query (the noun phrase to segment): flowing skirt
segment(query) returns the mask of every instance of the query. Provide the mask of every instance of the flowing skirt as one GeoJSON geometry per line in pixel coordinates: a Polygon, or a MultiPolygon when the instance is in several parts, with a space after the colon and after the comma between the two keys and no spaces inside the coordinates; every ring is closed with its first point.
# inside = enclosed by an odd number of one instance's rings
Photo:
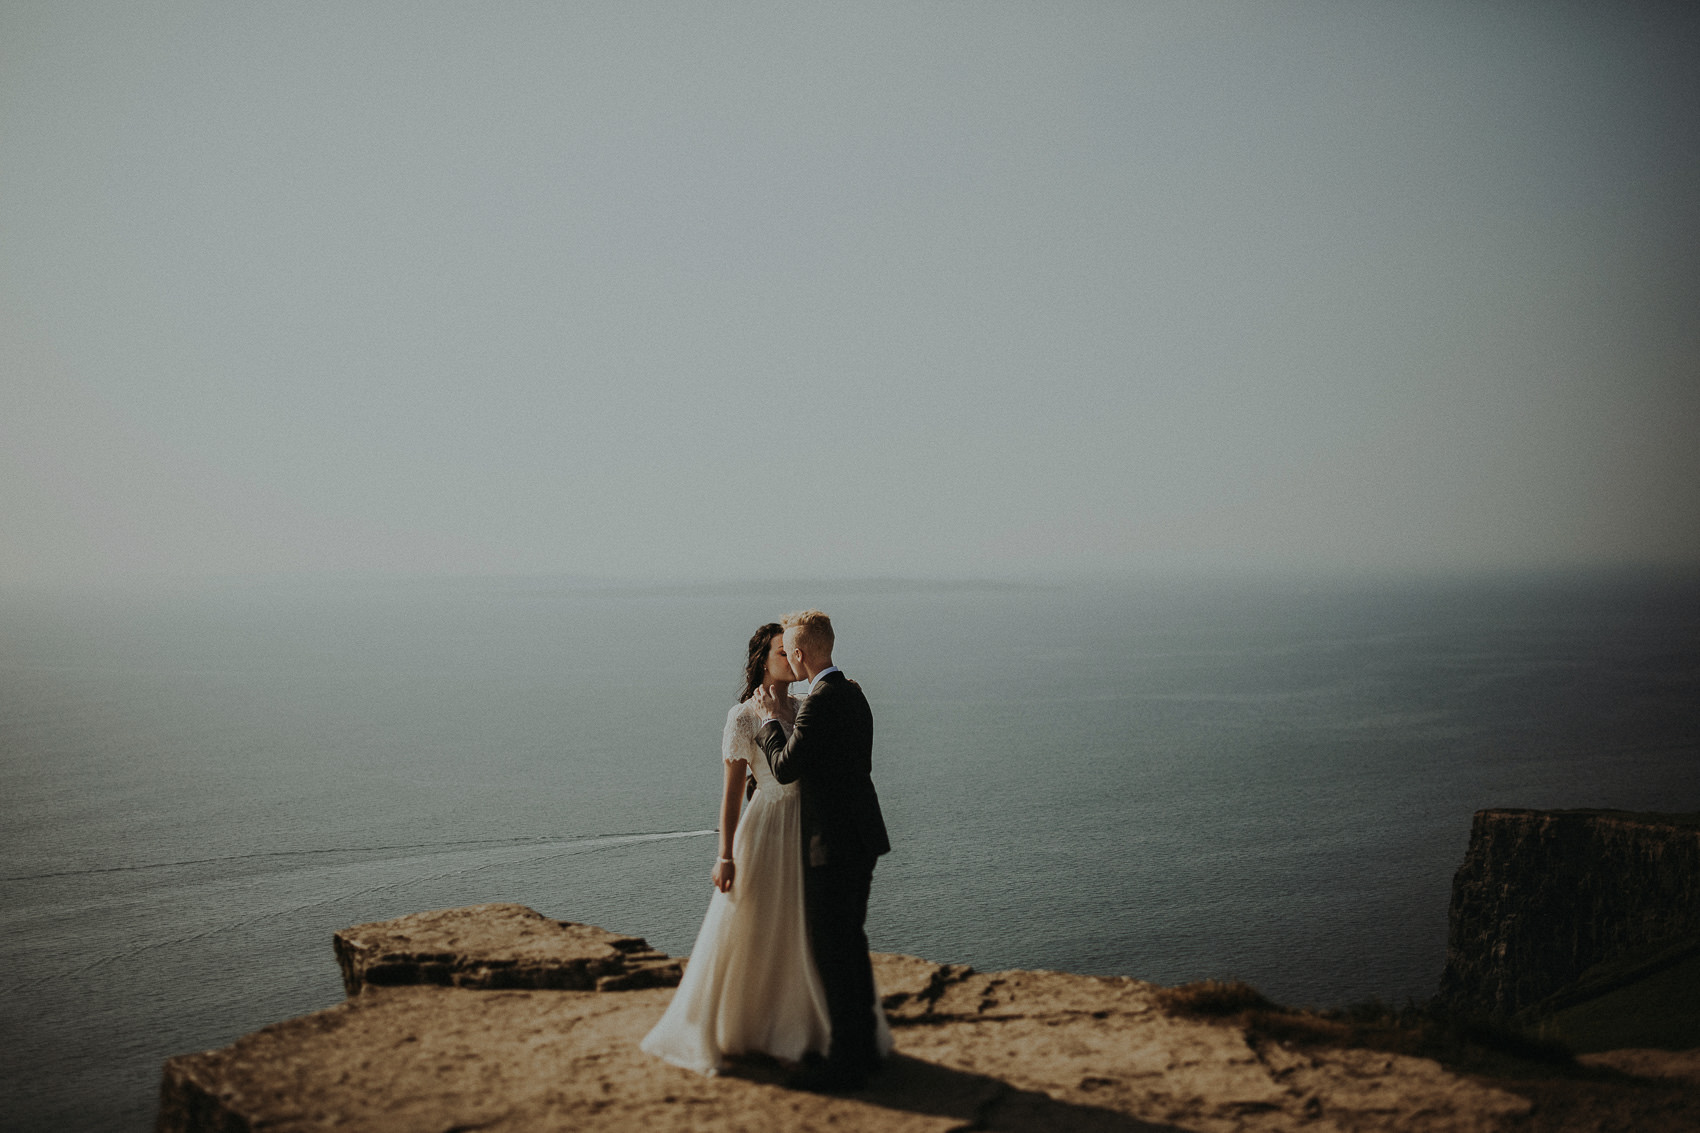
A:
{"type": "MultiPolygon", "coordinates": [[[[678,1066],[705,1073],[719,1068],[725,1056],[759,1052],[792,1062],[810,1052],[826,1053],[830,1039],[830,1023],[825,995],[809,949],[804,910],[800,826],[800,796],[796,789],[759,788],[733,835],[734,882],[730,893],[714,892],[680,984],[663,1017],[641,1042],[641,1049],[678,1066]]],[[[890,1050],[890,1033],[877,1002],[869,1007],[879,1014],[878,1033],[882,1052],[890,1050]]]]}

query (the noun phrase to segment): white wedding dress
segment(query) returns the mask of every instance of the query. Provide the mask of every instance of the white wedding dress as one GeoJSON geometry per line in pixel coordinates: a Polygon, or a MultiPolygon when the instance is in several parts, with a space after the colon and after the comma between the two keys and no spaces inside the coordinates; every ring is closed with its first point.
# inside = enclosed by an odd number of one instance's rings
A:
{"type": "MultiPolygon", "coordinates": [[[[758,1052],[795,1062],[809,1052],[827,1053],[830,1024],[825,994],[810,952],[804,913],[799,784],[780,785],[774,778],[764,751],[754,741],[761,719],[753,699],[735,706],[728,714],[721,747],[724,761],[747,760],[758,785],[735,831],[733,843],[734,881],[729,893],[714,892],[683,977],[663,1017],[641,1042],[641,1049],[678,1066],[705,1073],[720,1069],[726,1056],[758,1052]]],[[[893,1037],[876,999],[877,1041],[882,1056],[890,1052],[893,1037]]]]}

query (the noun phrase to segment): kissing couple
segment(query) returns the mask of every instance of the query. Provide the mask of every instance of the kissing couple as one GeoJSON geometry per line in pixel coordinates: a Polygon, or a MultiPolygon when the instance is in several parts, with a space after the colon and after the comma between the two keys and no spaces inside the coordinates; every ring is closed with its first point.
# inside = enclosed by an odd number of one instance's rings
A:
{"type": "Polygon", "coordinates": [[[718,860],[711,875],[714,892],[680,984],[662,1018],[641,1042],[641,1049],[681,1067],[712,1074],[724,1069],[730,1056],[760,1053],[800,1065],[786,1084],[819,1093],[861,1089],[892,1049],[891,1032],[877,998],[864,926],[874,865],[891,848],[871,776],[873,718],[865,695],[833,662],[834,631],[827,614],[809,609],[759,627],[749,642],[743,691],[727,716],[722,743],[725,776],[720,813],[718,860]],[[807,697],[791,697],[790,684],[807,681],[807,697]]]}

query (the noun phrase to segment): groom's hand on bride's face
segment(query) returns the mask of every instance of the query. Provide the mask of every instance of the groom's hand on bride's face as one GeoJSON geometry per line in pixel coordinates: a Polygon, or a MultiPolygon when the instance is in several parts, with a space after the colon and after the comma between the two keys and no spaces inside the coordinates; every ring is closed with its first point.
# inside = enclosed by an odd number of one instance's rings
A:
{"type": "Polygon", "coordinates": [[[782,702],[768,686],[762,685],[755,693],[758,709],[765,719],[779,719],[789,725],[795,722],[795,702],[788,700],[782,702]]]}

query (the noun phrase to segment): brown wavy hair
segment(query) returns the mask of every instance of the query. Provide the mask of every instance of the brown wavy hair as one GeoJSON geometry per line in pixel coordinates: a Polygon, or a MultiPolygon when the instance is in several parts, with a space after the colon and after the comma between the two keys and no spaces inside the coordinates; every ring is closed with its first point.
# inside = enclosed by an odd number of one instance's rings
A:
{"type": "Polygon", "coordinates": [[[747,657],[744,672],[744,685],[737,702],[747,701],[764,682],[766,660],[772,639],[783,634],[783,628],[778,622],[763,624],[749,640],[747,657]]]}

